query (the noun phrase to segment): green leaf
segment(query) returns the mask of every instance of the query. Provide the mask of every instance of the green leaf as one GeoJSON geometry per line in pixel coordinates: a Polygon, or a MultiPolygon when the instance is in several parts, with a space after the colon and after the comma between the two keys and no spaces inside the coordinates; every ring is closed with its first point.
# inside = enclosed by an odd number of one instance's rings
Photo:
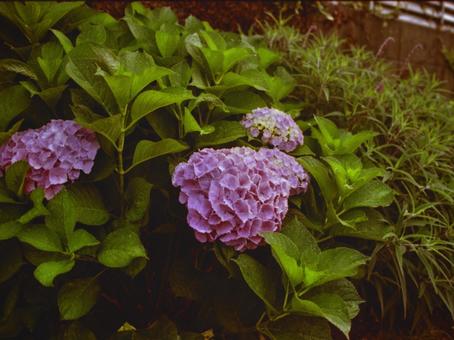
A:
{"type": "Polygon", "coordinates": [[[23,121],[24,120],[20,120],[14,124],[8,131],[4,132],[0,132],[0,145],[1,145],[9,139],[14,133],[18,131],[23,121]]]}
{"type": "Polygon", "coordinates": [[[83,316],[89,312],[96,303],[100,291],[100,287],[95,277],[93,278],[88,278],[76,279],[68,282],[59,290],[57,300],[60,313],[63,320],[74,320],[83,316]]]}
{"type": "Polygon", "coordinates": [[[360,145],[376,136],[378,134],[377,133],[370,131],[362,131],[357,134],[352,135],[351,133],[347,133],[343,135],[341,139],[341,142],[338,153],[345,153],[343,154],[353,153],[360,145]]]}
{"type": "Polygon", "coordinates": [[[355,287],[349,280],[345,279],[330,282],[318,287],[311,289],[307,296],[316,295],[323,293],[334,293],[342,298],[346,304],[348,310],[349,318],[352,319],[356,317],[360,310],[358,305],[364,302],[364,301],[359,295],[355,287]]]}
{"type": "Polygon", "coordinates": [[[184,110],[183,117],[183,121],[184,135],[185,135],[192,132],[197,132],[201,133],[202,129],[197,121],[189,110],[189,109],[185,107],[184,110]]]}
{"type": "Polygon", "coordinates": [[[295,245],[298,249],[298,258],[303,265],[310,266],[316,264],[321,253],[316,240],[310,232],[306,228],[300,220],[295,216],[292,219],[285,221],[281,233],[287,236],[295,245]]]}
{"type": "Polygon", "coordinates": [[[67,55],[73,49],[73,45],[70,39],[62,32],[56,29],[51,29],[52,32],[56,37],[60,43],[64,50],[67,55]]]}
{"type": "Polygon", "coordinates": [[[265,69],[270,65],[276,62],[280,59],[280,55],[277,53],[267,48],[259,47],[258,49],[257,47],[257,52],[259,59],[259,64],[261,68],[265,69]]]}
{"type": "Polygon", "coordinates": [[[164,57],[168,57],[172,56],[177,49],[179,45],[180,39],[180,34],[175,31],[167,31],[159,30],[161,31],[156,31],[155,35],[156,43],[160,53],[164,57]]]}
{"type": "Polygon", "coordinates": [[[322,317],[326,319],[342,331],[347,338],[350,330],[351,324],[349,316],[349,312],[346,304],[342,298],[335,294],[329,293],[319,293],[321,294],[314,295],[309,298],[299,299],[295,295],[291,302],[291,310],[297,312],[322,317]]]}
{"type": "Polygon", "coordinates": [[[234,66],[241,61],[251,56],[252,54],[250,49],[243,47],[233,47],[224,51],[223,52],[222,72],[224,73],[228,71],[234,66]]]}
{"type": "Polygon", "coordinates": [[[119,109],[112,91],[104,78],[96,73],[99,67],[104,68],[108,70],[112,70],[118,67],[118,62],[112,51],[106,48],[85,43],[75,47],[68,55],[69,61],[66,66],[66,73],[94,99],[103,106],[111,114],[119,113],[119,109]]]}
{"type": "Polygon", "coordinates": [[[40,216],[45,216],[49,214],[48,210],[46,208],[43,204],[44,197],[44,193],[42,189],[38,188],[33,191],[30,195],[30,199],[31,199],[33,203],[33,207],[19,218],[18,221],[23,224],[25,224],[40,216]]]}
{"type": "Polygon", "coordinates": [[[308,317],[297,315],[290,315],[267,324],[267,331],[273,335],[275,340],[331,340],[331,331],[328,323],[323,318],[308,317]]]}
{"type": "Polygon", "coordinates": [[[75,260],[69,259],[67,260],[55,261],[51,261],[42,263],[35,269],[34,274],[35,278],[43,285],[47,287],[53,287],[53,281],[57,276],[71,271],[75,264],[75,260]]]}
{"type": "Polygon", "coordinates": [[[276,312],[278,287],[279,283],[273,273],[267,268],[253,258],[246,254],[241,254],[234,260],[238,265],[245,281],[255,294],[265,303],[267,307],[276,312]]]}
{"type": "Polygon", "coordinates": [[[99,262],[108,267],[115,268],[124,267],[131,263],[132,260],[139,257],[147,257],[145,248],[143,246],[137,233],[128,228],[120,228],[107,235],[102,244],[98,256],[99,262]]]}
{"type": "Polygon", "coordinates": [[[321,162],[313,157],[309,156],[305,156],[298,159],[298,160],[303,166],[305,170],[309,172],[316,181],[321,190],[326,203],[330,203],[335,197],[337,193],[335,180],[331,176],[326,166],[321,162]]]}
{"type": "MultiPolygon", "coordinates": [[[[366,216],[367,220],[363,222],[359,222],[355,223],[354,228],[341,225],[337,225],[330,229],[330,234],[336,236],[346,236],[365,239],[379,241],[383,241],[384,237],[395,230],[391,225],[384,223],[384,217],[376,210],[371,209],[366,211],[366,216]]],[[[343,218],[344,214],[339,217],[343,218]]],[[[354,209],[347,212],[354,211],[354,209]]]]}
{"type": "Polygon", "coordinates": [[[78,184],[76,185],[72,185],[68,190],[68,194],[72,197],[77,213],[77,221],[86,225],[102,225],[109,221],[110,215],[104,204],[102,197],[98,190],[94,187],[90,185],[84,185],[78,184]]]}
{"type": "Polygon", "coordinates": [[[197,141],[197,146],[198,148],[223,144],[227,143],[232,142],[238,139],[246,136],[246,131],[242,125],[237,121],[219,121],[212,124],[215,129],[214,132],[207,135],[198,136],[197,141]]]}
{"type": "Polygon", "coordinates": [[[266,107],[267,105],[264,99],[258,94],[251,91],[244,90],[242,91],[233,91],[228,93],[223,96],[223,100],[228,109],[232,113],[238,114],[249,113],[254,109],[260,107],[266,107]]]}
{"type": "Polygon", "coordinates": [[[44,251],[53,252],[63,252],[63,248],[59,237],[57,233],[43,225],[33,225],[21,231],[17,236],[21,242],[29,244],[37,249],[44,251]]]}
{"type": "Polygon", "coordinates": [[[318,285],[327,282],[356,275],[360,266],[365,264],[367,260],[367,257],[358,251],[354,249],[343,247],[337,247],[339,248],[334,248],[323,251],[320,256],[317,268],[318,271],[324,272],[324,276],[319,279],[316,283],[318,285]]]}
{"type": "Polygon", "coordinates": [[[372,180],[372,181],[365,184],[361,187],[349,195],[344,201],[343,206],[344,210],[348,210],[357,207],[372,207],[387,206],[391,204],[393,200],[394,196],[393,190],[388,186],[380,181],[376,180],[372,180]]]}
{"type": "Polygon", "coordinates": [[[47,106],[53,110],[55,110],[55,108],[58,102],[61,97],[63,92],[67,87],[67,85],[60,85],[62,86],[57,86],[45,89],[44,90],[37,93],[38,96],[45,102],[47,106]]]}
{"type": "Polygon", "coordinates": [[[5,223],[0,223],[0,240],[6,240],[14,237],[19,233],[21,232],[24,227],[24,225],[18,221],[12,220],[13,221],[3,222],[5,223]]]}
{"type": "Polygon", "coordinates": [[[125,216],[127,221],[131,223],[135,224],[139,223],[139,227],[142,225],[147,215],[148,210],[150,202],[150,193],[153,185],[149,183],[144,179],[140,177],[135,177],[129,182],[125,197],[127,203],[125,216]]]}
{"type": "Polygon", "coordinates": [[[299,264],[300,253],[297,247],[293,241],[288,237],[284,234],[271,232],[263,233],[263,236],[267,244],[271,246],[273,253],[273,255],[288,278],[291,283],[294,287],[298,285],[303,282],[304,276],[304,269],[299,264]]]}
{"type": "Polygon", "coordinates": [[[25,264],[22,258],[22,254],[21,249],[17,242],[2,242],[0,249],[0,284],[8,280],[20,269],[23,264],[25,264]]]}
{"type": "Polygon", "coordinates": [[[329,144],[333,143],[334,139],[338,138],[340,134],[340,132],[336,125],[330,120],[326,118],[322,117],[318,116],[320,117],[315,116],[314,118],[317,124],[323,137],[327,144],[329,144]]]}
{"type": "Polygon", "coordinates": [[[181,152],[188,149],[189,146],[179,141],[169,138],[167,138],[160,141],[156,142],[145,140],[141,140],[137,145],[134,152],[132,165],[127,171],[144,162],[163,155],[181,152]]]}
{"type": "Polygon", "coordinates": [[[30,97],[27,92],[21,85],[14,85],[0,90],[0,112],[3,112],[0,116],[0,130],[3,131],[7,128],[10,122],[22,112],[30,105],[30,97]]]}
{"type": "Polygon", "coordinates": [[[54,41],[51,41],[46,43],[41,46],[41,56],[37,57],[37,61],[48,82],[51,83],[59,69],[61,64],[63,60],[63,50],[62,46],[58,42],[54,41]]]}
{"type": "Polygon", "coordinates": [[[139,52],[123,51],[119,53],[120,67],[111,74],[99,68],[96,72],[106,80],[114,95],[121,110],[144,88],[152,82],[172,73],[173,71],[169,69],[155,65],[152,57],[144,52],[139,52]]]}
{"type": "Polygon", "coordinates": [[[34,80],[38,80],[37,76],[31,67],[27,64],[19,60],[15,59],[1,59],[0,62],[0,72],[5,72],[3,71],[11,72],[25,76],[34,80]]]}
{"type": "Polygon", "coordinates": [[[131,111],[131,122],[128,127],[128,129],[131,127],[142,118],[155,111],[160,108],[174,104],[179,104],[186,100],[193,99],[194,97],[191,92],[183,88],[172,88],[165,91],[159,91],[153,90],[145,91],[138,95],[132,106],[131,111]]]}
{"type": "Polygon", "coordinates": [[[68,247],[69,251],[73,253],[85,247],[94,246],[98,245],[100,242],[91,234],[85,230],[83,229],[77,229],[79,230],[75,230],[72,234],[68,236],[68,247]]]}
{"type": "Polygon", "coordinates": [[[76,224],[77,214],[76,208],[73,200],[67,190],[63,189],[51,200],[49,202],[47,206],[49,213],[45,218],[45,223],[48,228],[54,230],[58,234],[67,238],[73,231],[76,224]]]}
{"type": "Polygon", "coordinates": [[[22,197],[23,195],[23,188],[25,179],[30,167],[26,161],[19,161],[12,164],[6,169],[5,178],[6,185],[8,189],[16,194],[17,196],[22,197]]]}
{"type": "Polygon", "coordinates": [[[121,122],[122,118],[120,114],[116,114],[106,118],[99,119],[90,123],[86,123],[82,121],[77,120],[81,125],[90,129],[100,134],[110,141],[111,144],[115,146],[118,139],[121,133],[121,122]]]}

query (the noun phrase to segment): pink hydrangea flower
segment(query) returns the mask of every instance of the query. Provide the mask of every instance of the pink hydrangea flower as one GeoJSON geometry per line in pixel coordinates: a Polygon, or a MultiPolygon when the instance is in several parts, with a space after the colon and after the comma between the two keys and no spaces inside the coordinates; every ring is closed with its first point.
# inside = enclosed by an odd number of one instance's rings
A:
{"type": "Polygon", "coordinates": [[[250,136],[255,138],[260,136],[263,143],[272,145],[280,150],[287,152],[291,152],[299,145],[303,145],[304,139],[302,131],[292,118],[291,116],[283,112],[273,108],[265,108],[252,109],[252,112],[244,116],[241,123],[247,130],[250,136]]]}
{"type": "Polygon", "coordinates": [[[15,133],[4,145],[0,146],[0,175],[13,163],[23,160],[29,164],[30,168],[24,183],[24,192],[29,193],[36,188],[43,188],[46,199],[50,200],[61,190],[66,182],[74,182],[80,175],[80,170],[87,174],[91,172],[99,145],[94,132],[80,126],[73,121],[53,120],[39,129],[31,129],[15,133]]]}
{"type": "Polygon", "coordinates": [[[190,227],[194,230],[196,239],[201,242],[213,242],[218,239],[225,244],[233,247],[239,251],[256,248],[263,240],[260,233],[268,231],[278,231],[287,212],[289,196],[306,190],[309,178],[300,164],[292,157],[276,149],[263,148],[257,151],[247,147],[235,147],[228,149],[216,149],[207,148],[192,154],[188,162],[180,163],[176,168],[172,178],[173,185],[181,188],[179,199],[181,203],[186,205],[188,210],[187,221],[190,227]]]}

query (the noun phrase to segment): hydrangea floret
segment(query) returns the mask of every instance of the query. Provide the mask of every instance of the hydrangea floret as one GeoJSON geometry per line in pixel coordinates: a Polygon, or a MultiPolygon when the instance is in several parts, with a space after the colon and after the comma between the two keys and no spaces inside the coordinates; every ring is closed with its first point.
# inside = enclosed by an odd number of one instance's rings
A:
{"type": "Polygon", "coordinates": [[[236,147],[227,149],[218,149],[206,148],[192,154],[188,161],[179,164],[176,168],[172,178],[173,185],[181,188],[179,198],[180,202],[186,205],[188,210],[187,221],[190,227],[194,230],[196,239],[201,242],[213,242],[217,240],[240,251],[255,248],[263,242],[261,232],[272,232],[280,230],[283,220],[287,213],[289,196],[295,194],[303,192],[307,189],[309,178],[301,165],[292,157],[276,149],[262,148],[256,151],[248,147],[236,147]]]}
{"type": "Polygon", "coordinates": [[[255,138],[260,137],[264,144],[269,144],[285,152],[290,152],[296,149],[299,145],[303,145],[304,139],[302,131],[290,115],[277,109],[264,107],[255,109],[250,113],[245,115],[241,122],[243,126],[247,129],[249,135],[255,138]]]}
{"type": "Polygon", "coordinates": [[[50,200],[61,190],[66,182],[72,182],[79,178],[81,170],[87,175],[91,172],[99,145],[94,132],[82,127],[73,121],[63,120],[51,120],[49,123],[37,129],[29,129],[15,133],[5,144],[0,147],[0,175],[13,163],[23,160],[29,164],[30,168],[24,181],[24,192],[29,193],[36,188],[43,188],[46,199],[50,200]]]}

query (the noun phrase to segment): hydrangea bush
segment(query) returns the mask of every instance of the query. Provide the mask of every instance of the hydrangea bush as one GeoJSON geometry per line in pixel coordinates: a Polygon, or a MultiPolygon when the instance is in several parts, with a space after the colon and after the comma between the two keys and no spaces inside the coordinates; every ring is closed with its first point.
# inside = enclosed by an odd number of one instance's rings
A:
{"type": "Polygon", "coordinates": [[[239,251],[255,248],[264,241],[260,233],[279,231],[288,210],[288,196],[302,193],[307,189],[308,177],[302,166],[298,164],[296,160],[276,149],[270,149],[262,148],[257,151],[247,147],[237,147],[217,150],[209,148],[204,149],[191,155],[187,163],[181,163],[176,167],[172,180],[173,185],[181,188],[179,199],[180,203],[187,205],[188,211],[187,220],[190,227],[194,229],[196,238],[201,242],[212,242],[218,239],[223,243],[239,251]]]}
{"type": "Polygon", "coordinates": [[[257,108],[243,118],[241,122],[243,126],[247,129],[250,136],[254,137],[261,137],[263,143],[272,145],[285,152],[290,152],[296,149],[299,145],[303,145],[304,139],[302,131],[289,114],[273,108],[257,108]]]}
{"type": "Polygon", "coordinates": [[[81,171],[87,174],[91,172],[99,145],[95,133],[87,129],[83,128],[73,121],[51,120],[48,124],[38,129],[30,129],[15,133],[7,142],[0,147],[0,174],[12,164],[18,161],[25,160],[31,168],[25,177],[24,190],[27,194],[38,188],[43,188],[46,199],[50,200],[62,189],[64,184],[68,182],[73,182],[79,178],[81,171]]]}
{"type": "Polygon", "coordinates": [[[20,39],[5,34],[3,47],[13,46],[18,59],[0,59],[2,115],[0,119],[0,290],[3,315],[0,321],[0,337],[112,339],[135,338],[200,338],[212,332],[216,338],[257,337],[258,332],[270,338],[304,339],[310,333],[329,340],[332,325],[348,336],[353,318],[358,314],[361,298],[350,278],[359,278],[368,257],[344,243],[338,244],[330,230],[354,230],[380,207],[391,204],[393,194],[383,181],[384,171],[366,167],[354,153],[372,137],[370,132],[351,133],[336,127],[332,121],[317,118],[300,119],[301,104],[292,94],[296,81],[279,63],[280,55],[266,48],[261,38],[214,30],[209,24],[190,16],[182,24],[168,7],[150,10],[135,2],[128,5],[122,21],[77,2],[28,2],[24,4],[0,3],[0,15],[5,16],[5,29],[24,34],[20,39]]]}

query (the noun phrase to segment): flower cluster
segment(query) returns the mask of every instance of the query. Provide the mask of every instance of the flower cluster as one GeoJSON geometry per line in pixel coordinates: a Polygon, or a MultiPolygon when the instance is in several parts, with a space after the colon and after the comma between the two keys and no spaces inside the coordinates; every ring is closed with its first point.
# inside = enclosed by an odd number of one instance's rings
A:
{"type": "Polygon", "coordinates": [[[196,238],[201,242],[212,242],[218,239],[225,244],[231,246],[240,251],[256,248],[263,240],[259,233],[270,231],[279,231],[288,209],[288,199],[290,195],[306,190],[308,183],[308,176],[302,167],[295,159],[276,149],[261,148],[259,152],[247,147],[235,147],[228,149],[216,149],[207,148],[192,154],[188,161],[177,166],[173,175],[172,182],[174,186],[181,188],[179,199],[182,204],[186,204],[188,210],[187,221],[190,227],[194,229],[196,238]]]}
{"type": "Polygon", "coordinates": [[[15,133],[8,142],[0,147],[0,175],[9,166],[18,161],[25,160],[31,167],[25,179],[24,190],[27,194],[37,188],[43,188],[45,196],[48,200],[54,197],[62,188],[64,183],[76,180],[82,171],[87,174],[91,172],[99,145],[93,132],[80,126],[73,121],[53,120],[39,129],[31,129],[15,133]]]}
{"type": "Polygon", "coordinates": [[[266,108],[258,108],[253,110],[242,119],[241,124],[247,129],[249,134],[253,137],[257,137],[261,136],[261,140],[266,144],[270,144],[275,147],[283,151],[288,152],[293,151],[298,145],[302,145],[304,141],[303,134],[301,130],[290,115],[276,109],[264,107],[266,108]]]}

